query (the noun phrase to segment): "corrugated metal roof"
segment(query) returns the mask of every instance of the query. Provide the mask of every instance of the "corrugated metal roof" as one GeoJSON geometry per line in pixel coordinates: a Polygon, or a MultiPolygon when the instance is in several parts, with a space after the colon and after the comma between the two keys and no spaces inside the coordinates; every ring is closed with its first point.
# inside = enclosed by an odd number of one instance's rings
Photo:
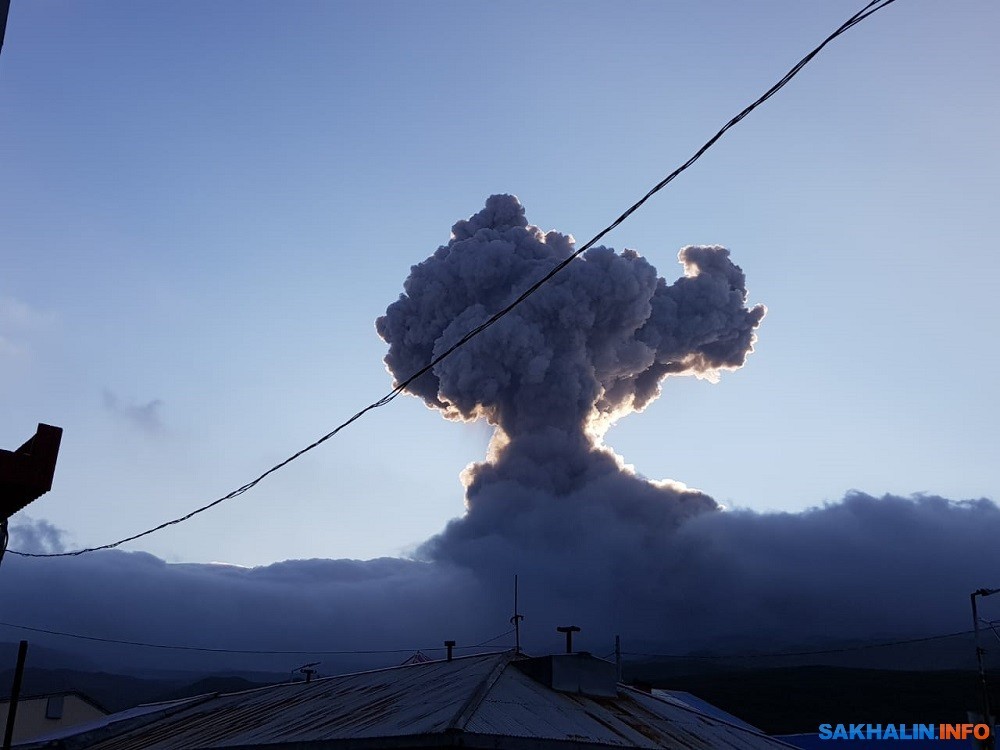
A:
{"type": "Polygon", "coordinates": [[[681,706],[693,709],[699,712],[731,723],[752,731],[759,731],[757,728],[714,705],[707,702],[685,691],[653,689],[652,694],[669,702],[673,702],[681,706]]]}
{"type": "Polygon", "coordinates": [[[604,745],[640,748],[757,748],[782,746],[755,729],[720,720],[683,705],[621,685],[617,698],[607,699],[555,692],[540,683],[527,679],[517,669],[507,669],[465,727],[468,733],[595,743],[604,745]]]}
{"type": "Polygon", "coordinates": [[[135,731],[94,745],[95,750],[186,750],[190,748],[217,748],[285,742],[391,737],[444,732],[464,706],[464,702],[506,656],[488,655],[404,666],[223,695],[135,731]]]}
{"type": "Polygon", "coordinates": [[[259,747],[282,743],[323,744],[385,739],[384,746],[430,737],[425,744],[446,745],[458,740],[471,745],[478,738],[503,747],[502,737],[634,748],[675,748],[751,750],[789,747],[754,730],[709,715],[690,706],[621,686],[617,698],[598,698],[555,691],[510,665],[515,658],[510,653],[466,657],[411,665],[217,696],[134,730],[89,746],[93,750],[200,750],[259,747]]]}
{"type": "Polygon", "coordinates": [[[188,705],[211,699],[213,694],[199,696],[149,704],[145,704],[104,716],[94,720],[59,729],[17,745],[24,748],[45,746],[66,738],[75,737],[82,738],[88,735],[105,736],[116,728],[126,729],[155,720],[161,716],[181,709],[188,705]]]}

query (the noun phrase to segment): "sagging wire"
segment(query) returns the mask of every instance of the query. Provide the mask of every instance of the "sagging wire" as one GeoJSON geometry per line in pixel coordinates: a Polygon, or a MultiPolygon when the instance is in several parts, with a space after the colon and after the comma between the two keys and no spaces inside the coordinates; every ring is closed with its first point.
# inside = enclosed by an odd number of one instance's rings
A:
{"type": "Polygon", "coordinates": [[[732,118],[707,141],[687,160],[654,186],[640,199],[591,239],[564,259],[523,292],[512,302],[469,331],[455,343],[407,378],[397,384],[386,395],[366,406],[342,423],[318,439],[262,473],[258,477],[227,494],[195,509],[188,513],[143,531],[110,543],[66,552],[32,553],[10,549],[11,554],[30,558],[69,557],[114,548],[184,522],[224,502],[244,494],[269,476],[327,441],[372,410],[385,406],[406,390],[408,386],[473,339],[495,324],[536,292],[581,255],[621,224],[650,199],[695,163],[731,129],[785,86],[832,41],[862,21],[896,0],[873,0],[853,15],[792,67],[787,73],[759,97],[732,118]]]}

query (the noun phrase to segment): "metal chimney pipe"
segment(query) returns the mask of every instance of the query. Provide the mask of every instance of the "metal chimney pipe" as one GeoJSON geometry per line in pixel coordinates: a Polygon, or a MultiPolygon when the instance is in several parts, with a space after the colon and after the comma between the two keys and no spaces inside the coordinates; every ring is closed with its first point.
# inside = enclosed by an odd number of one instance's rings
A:
{"type": "Polygon", "coordinates": [[[580,628],[574,625],[568,626],[560,626],[556,628],[558,632],[566,633],[566,653],[569,654],[573,653],[572,642],[572,636],[574,632],[580,632],[580,628]]]}
{"type": "Polygon", "coordinates": [[[452,640],[447,640],[443,642],[447,650],[447,661],[453,661],[453,649],[456,645],[456,641],[452,640]]]}
{"type": "Polygon", "coordinates": [[[305,675],[305,682],[307,683],[311,682],[312,676],[317,673],[317,669],[312,669],[323,662],[312,662],[304,665],[291,672],[293,676],[295,671],[297,671],[305,675]]]}

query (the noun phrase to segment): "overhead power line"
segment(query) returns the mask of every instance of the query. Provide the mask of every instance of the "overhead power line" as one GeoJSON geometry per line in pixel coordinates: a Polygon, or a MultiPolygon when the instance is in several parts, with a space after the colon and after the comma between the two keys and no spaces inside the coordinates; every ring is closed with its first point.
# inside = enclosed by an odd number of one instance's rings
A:
{"type": "Polygon", "coordinates": [[[397,385],[383,397],[365,407],[323,436],[267,470],[256,478],[237,489],[184,515],[114,542],[67,552],[35,553],[12,550],[7,552],[24,557],[67,557],[114,548],[186,521],[228,500],[236,498],[254,487],[267,477],[330,439],[367,413],[390,403],[412,383],[512,311],[576,259],[622,223],[652,197],[695,163],[729,131],[754,110],[777,93],[832,41],[879,10],[895,2],[895,0],[872,0],[839,27],[799,61],[780,79],[759,97],[731,119],[688,159],[653,187],[641,198],[585,244],[555,266],[505,307],[468,332],[451,346],[397,385]]]}
{"type": "Polygon", "coordinates": [[[458,648],[464,648],[483,647],[500,639],[507,636],[511,635],[515,633],[515,629],[513,628],[505,632],[476,644],[470,647],[455,647],[458,648]]]}
{"type": "MultiPolygon", "coordinates": [[[[410,653],[418,651],[445,651],[445,646],[411,648],[375,649],[313,650],[276,650],[254,649],[236,649],[205,647],[181,644],[166,644],[115,639],[28,626],[4,622],[0,622],[0,626],[31,632],[101,643],[164,650],[174,650],[210,653],[249,655],[321,655],[325,656],[336,655],[368,655],[410,653]]],[[[476,644],[463,646],[455,646],[454,650],[464,650],[480,648],[514,632],[510,630],[476,644]]]]}
{"type": "Polygon", "coordinates": [[[748,659],[828,655],[927,642],[971,635],[974,630],[967,630],[931,636],[892,641],[863,644],[826,649],[782,652],[749,652],[741,654],[706,655],[676,654],[636,652],[623,652],[623,656],[672,659],[695,660],[718,660],[727,661],[748,659]]]}
{"type": "MultiPolygon", "coordinates": [[[[237,649],[206,647],[183,644],[170,644],[116,639],[4,622],[0,622],[0,626],[30,632],[107,644],[163,650],[172,650],[241,655],[294,655],[298,656],[319,655],[371,655],[412,653],[416,651],[432,652],[447,650],[442,646],[425,646],[417,648],[314,650],[248,649],[237,649]]],[[[929,642],[973,635],[973,629],[923,637],[861,644],[826,649],[768,652],[750,652],[731,654],[706,655],[623,651],[622,656],[682,660],[721,661],[830,655],[929,642]]],[[[511,629],[472,645],[455,646],[453,650],[467,650],[481,648],[512,634],[515,630],[511,629]]],[[[602,658],[607,658],[614,655],[613,651],[602,658]]]]}

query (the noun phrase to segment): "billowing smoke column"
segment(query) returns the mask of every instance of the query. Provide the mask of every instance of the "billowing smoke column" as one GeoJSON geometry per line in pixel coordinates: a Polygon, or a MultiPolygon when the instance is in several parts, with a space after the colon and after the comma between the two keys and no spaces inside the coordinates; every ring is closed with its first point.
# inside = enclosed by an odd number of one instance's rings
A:
{"type": "MultiPolygon", "coordinates": [[[[629,249],[619,255],[605,247],[594,247],[490,329],[410,386],[409,390],[449,416],[469,418],[485,417],[511,439],[552,430],[579,434],[601,422],[641,408],[658,395],[659,383],[668,374],[712,375],[719,370],[741,367],[752,348],[754,333],[766,310],[760,305],[747,310],[744,274],[722,247],[687,247],[679,253],[686,275],[669,286],[649,263],[629,249]]],[[[454,343],[470,329],[510,303],[516,295],[573,252],[573,238],[554,232],[544,233],[527,223],[522,205],[511,195],[494,195],[478,214],[453,226],[451,241],[413,269],[401,296],[376,323],[378,332],[391,347],[385,361],[397,379],[409,376],[454,343]]]]}
{"type": "MultiPolygon", "coordinates": [[[[748,309],[744,275],[724,248],[692,246],[679,252],[686,275],[668,284],[654,267],[633,251],[595,247],[578,258],[514,310],[407,388],[452,419],[484,418],[497,427],[489,459],[467,470],[467,514],[424,547],[426,555],[480,567],[492,556],[491,569],[504,568],[502,557],[577,546],[615,557],[615,544],[654,548],[685,519],[719,509],[711,497],[673,482],[649,482],[624,468],[620,459],[599,443],[612,421],[644,407],[659,394],[660,384],[668,375],[695,375],[713,379],[720,370],[740,368],[753,346],[755,330],[766,312],[762,305],[748,309]]],[[[450,242],[413,268],[402,295],[377,322],[377,331],[390,346],[385,363],[400,382],[497,311],[573,252],[573,238],[528,225],[522,205],[511,195],[494,195],[479,213],[454,225],[450,242]]]]}
{"type": "MultiPolygon", "coordinates": [[[[670,285],[657,276],[655,268],[634,252],[593,247],[516,308],[408,388],[451,418],[484,418],[498,427],[492,460],[474,467],[469,474],[468,514],[460,534],[494,533],[502,522],[515,522],[520,511],[553,501],[580,503],[605,492],[621,496],[622,511],[651,516],[659,525],[717,507],[709,497],[674,485],[654,485],[624,473],[615,457],[596,443],[612,420],[645,406],[658,395],[660,382],[671,373],[712,376],[721,369],[740,368],[750,350],[765,307],[746,308],[745,277],[722,247],[686,247],[679,253],[687,274],[670,285]],[[510,493],[493,498],[486,488],[512,481],[542,492],[526,503],[510,493]],[[582,489],[602,489],[581,498],[582,489]],[[626,481],[631,488],[611,486],[626,481]]],[[[385,362],[399,381],[410,375],[514,299],[524,289],[573,253],[573,238],[554,232],[545,233],[527,223],[522,205],[511,195],[494,195],[478,214],[453,226],[451,241],[413,269],[401,296],[376,323],[379,334],[391,345],[385,362]]]]}
{"type": "MultiPolygon", "coordinates": [[[[485,597],[502,601],[512,572],[520,572],[536,593],[534,613],[549,630],[557,621],[576,622],[596,634],[624,633],[640,640],[683,648],[735,637],[756,648],[818,639],[920,633],[961,622],[964,599],[994,562],[986,537],[1000,531],[1000,511],[989,501],[956,503],[935,497],[877,499],[857,492],[838,503],[796,514],[724,513],[709,496],[674,482],[642,479],[600,442],[606,428],[617,418],[647,406],[670,374],[715,378],[719,371],[743,366],[766,309],[748,306],[744,275],[723,247],[685,247],[679,255],[686,275],[669,284],[637,253],[597,247],[587,252],[506,316],[407,388],[450,419],[486,419],[497,428],[488,458],[465,471],[467,512],[422,546],[419,556],[440,566],[473,572],[485,597]]],[[[412,269],[401,296],[376,323],[389,347],[386,363],[398,382],[414,373],[573,252],[573,238],[529,226],[515,197],[492,196],[482,211],[454,226],[451,241],[412,269]]]]}

